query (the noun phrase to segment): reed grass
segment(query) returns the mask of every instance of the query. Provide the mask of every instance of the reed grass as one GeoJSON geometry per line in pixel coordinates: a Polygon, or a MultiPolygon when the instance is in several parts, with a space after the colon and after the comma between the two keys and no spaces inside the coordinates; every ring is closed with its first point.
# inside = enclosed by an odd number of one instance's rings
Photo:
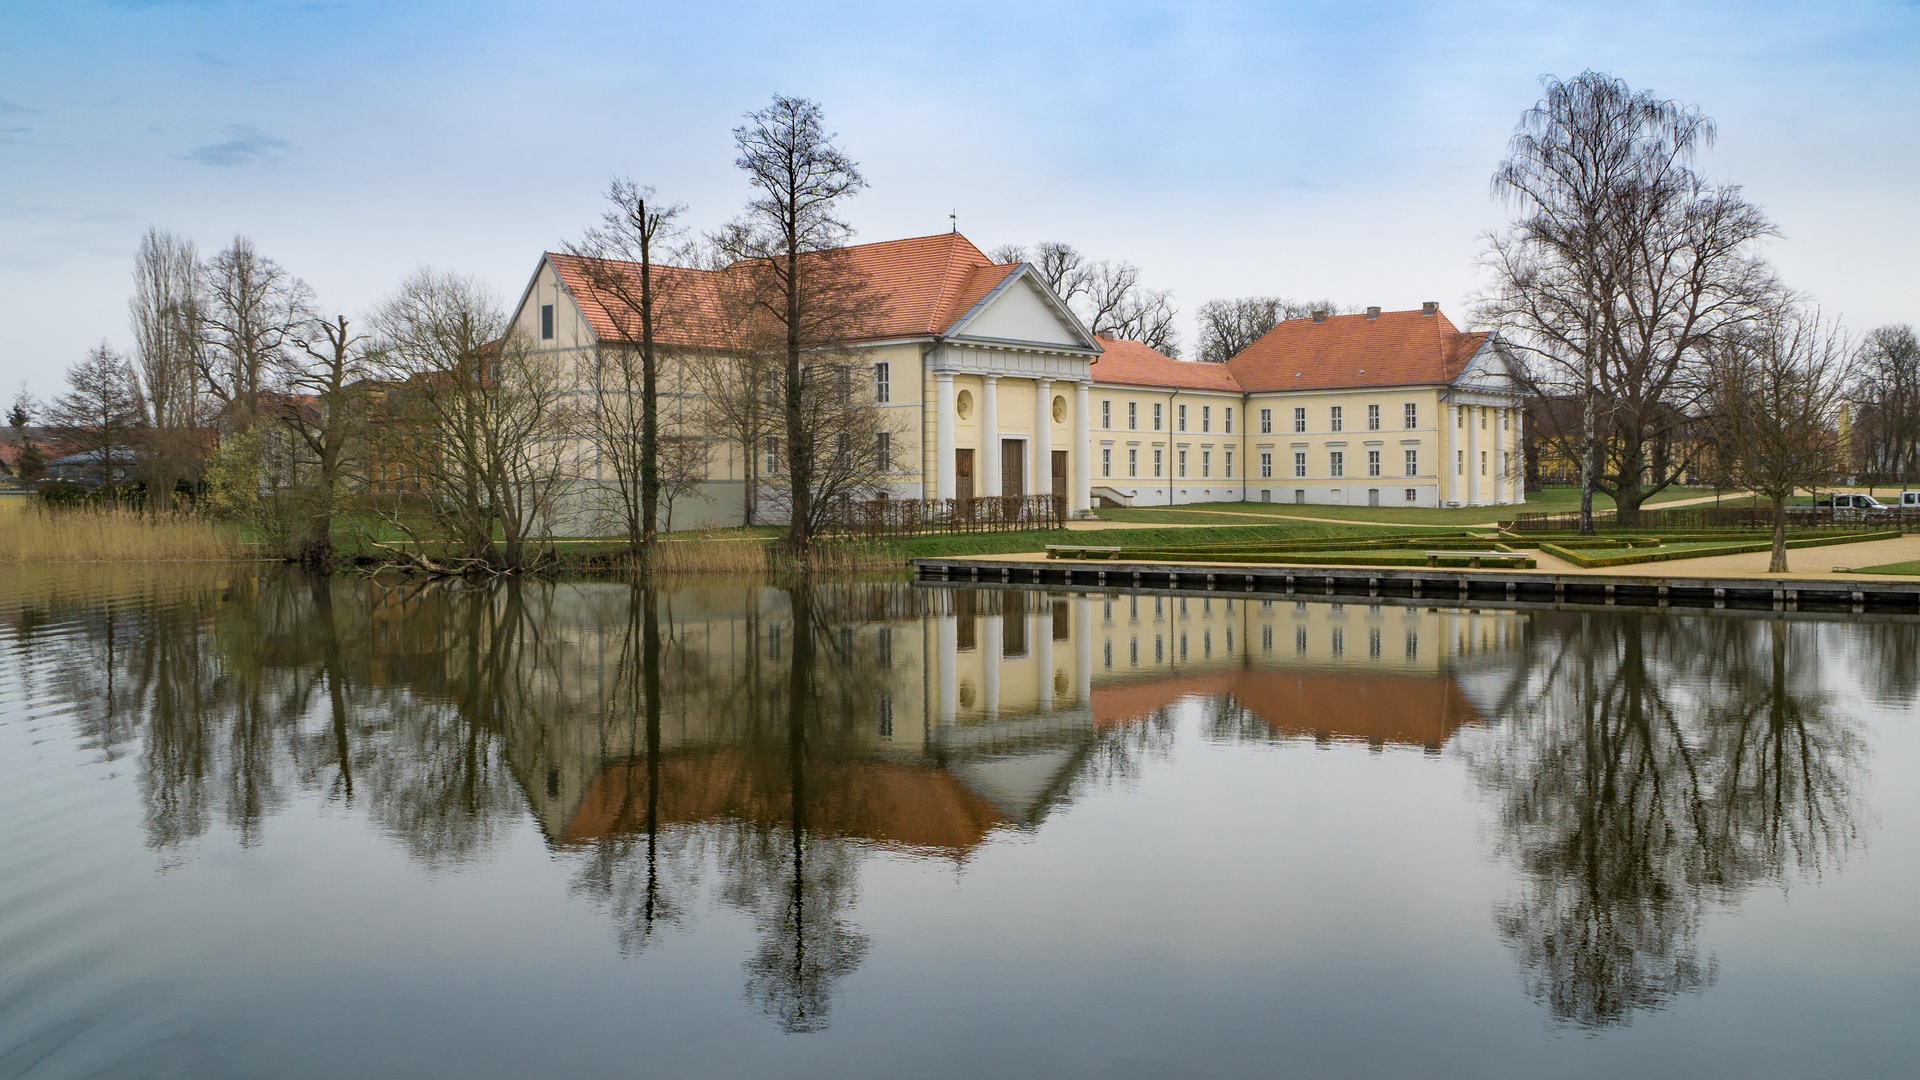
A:
{"type": "Polygon", "coordinates": [[[190,562],[231,560],[243,557],[247,550],[235,537],[203,519],[183,516],[152,516],[119,508],[79,508],[55,510],[31,506],[0,520],[0,563],[143,562],[190,562]]]}

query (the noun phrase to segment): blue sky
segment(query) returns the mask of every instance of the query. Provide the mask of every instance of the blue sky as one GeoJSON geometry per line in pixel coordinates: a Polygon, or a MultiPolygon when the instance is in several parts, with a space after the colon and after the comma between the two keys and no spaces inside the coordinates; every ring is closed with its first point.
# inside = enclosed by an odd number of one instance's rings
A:
{"type": "Polygon", "coordinates": [[[126,344],[132,251],[148,224],[171,228],[212,251],[238,232],[314,286],[328,311],[361,312],[420,264],[479,274],[511,299],[539,256],[595,220],[608,177],[627,174],[690,206],[690,224],[709,229],[733,215],[747,191],[731,164],[730,128],[776,92],[815,97],[872,184],[846,210],[866,241],[945,231],[950,210],[979,245],[1061,238],[1098,257],[1133,260],[1188,313],[1210,297],[1268,292],[1406,309],[1431,298],[1464,323],[1483,233],[1503,220],[1487,179],[1541,75],[1600,69],[1705,109],[1722,132],[1702,170],[1743,186],[1783,231],[1770,253],[1786,278],[1855,328],[1920,320],[1920,3],[1187,3],[595,3],[0,0],[0,364],[0,399],[24,381],[45,397],[92,343],[126,344]]]}

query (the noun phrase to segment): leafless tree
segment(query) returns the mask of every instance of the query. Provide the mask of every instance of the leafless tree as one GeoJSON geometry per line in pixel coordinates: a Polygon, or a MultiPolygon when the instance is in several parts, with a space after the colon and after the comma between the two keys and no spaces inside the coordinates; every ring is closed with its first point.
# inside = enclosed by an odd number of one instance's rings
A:
{"type": "Polygon", "coordinates": [[[1069,244],[1054,241],[1039,244],[1030,250],[1021,245],[1003,245],[988,256],[997,263],[1029,262],[1036,277],[1061,299],[1094,334],[1142,342],[1169,356],[1178,357],[1179,347],[1175,320],[1178,314],[1169,292],[1142,287],[1139,268],[1130,263],[1093,262],[1069,244]]]}
{"type": "Polygon", "coordinates": [[[237,235],[231,244],[209,260],[201,270],[205,291],[195,308],[203,341],[197,352],[203,385],[217,399],[224,415],[222,427],[229,431],[250,430],[258,419],[259,399],[284,361],[300,330],[312,317],[312,294],[305,284],[271,260],[259,255],[249,238],[237,235]]]}
{"type": "Polygon", "coordinates": [[[1774,231],[1762,211],[1745,201],[1737,187],[1712,185],[1692,171],[1691,160],[1714,137],[1714,124],[1697,110],[1630,87],[1610,76],[1588,71],[1570,81],[1547,80],[1545,97],[1524,114],[1492,187],[1521,213],[1510,229],[1489,237],[1485,263],[1494,279],[1478,310],[1520,357],[1536,397],[1580,400],[1578,431],[1558,433],[1577,450],[1582,480],[1582,530],[1591,532],[1592,492],[1599,489],[1615,499],[1619,524],[1635,525],[1643,502],[1687,473],[1684,426],[1696,412],[1706,350],[1749,324],[1781,290],[1753,246],[1774,231]]]}
{"type": "Polygon", "coordinates": [[[777,378],[779,359],[763,349],[745,348],[700,350],[681,359],[677,375],[692,393],[693,413],[701,427],[733,446],[740,452],[743,489],[742,525],[752,527],[760,522],[762,459],[770,441],[782,429],[783,417],[777,378]]]}
{"type": "Polygon", "coordinates": [[[866,186],[855,162],[834,144],[817,103],[778,95],[768,107],[746,115],[747,123],[733,131],[739,154],[736,162],[758,192],[741,215],[715,238],[717,247],[739,263],[756,322],[764,322],[779,344],[781,404],[789,554],[804,567],[821,513],[816,506],[816,482],[822,478],[822,437],[830,455],[837,434],[817,427],[824,392],[823,380],[845,366],[844,345],[859,324],[864,289],[852,267],[837,252],[853,234],[850,226],[838,216],[839,202],[866,186]]]}
{"type": "Polygon", "coordinates": [[[674,275],[656,272],[656,259],[679,234],[674,222],[685,207],[657,200],[654,189],[616,178],[607,191],[610,205],[599,226],[588,230],[579,242],[567,245],[592,285],[584,302],[600,304],[618,336],[618,345],[603,340],[598,350],[582,417],[605,462],[614,466],[611,490],[624,531],[637,558],[655,541],[661,490],[657,330],[663,314],[673,311],[674,275]],[[610,355],[609,347],[627,356],[610,355]]]}
{"type": "MultiPolygon", "coordinates": [[[[550,538],[557,505],[578,465],[570,411],[571,379],[558,355],[539,352],[510,326],[508,315],[491,291],[470,278],[424,268],[408,278],[381,307],[372,321],[376,352],[387,385],[383,431],[371,437],[375,457],[392,461],[417,479],[417,496],[433,535],[470,563],[511,571],[531,568],[541,556],[540,542],[550,538]]],[[[389,520],[413,536],[418,559],[426,537],[397,510],[389,520]]]]}
{"type": "Polygon", "coordinates": [[[297,553],[303,565],[325,569],[333,564],[331,533],[334,516],[347,502],[353,456],[366,445],[367,398],[362,385],[377,371],[369,337],[353,330],[347,317],[337,316],[331,320],[313,319],[297,330],[292,340],[300,352],[285,356],[278,381],[287,392],[264,398],[266,412],[311,467],[299,471],[283,497],[298,505],[287,508],[298,515],[297,553]]]}
{"type": "Polygon", "coordinates": [[[40,410],[40,404],[26,389],[24,383],[8,409],[7,422],[13,430],[17,452],[13,465],[14,478],[22,486],[31,487],[45,476],[45,458],[39,447],[26,430],[40,410]]]}
{"type": "Polygon", "coordinates": [[[1327,300],[1303,302],[1272,296],[1249,296],[1240,298],[1211,300],[1201,305],[1196,312],[1199,328],[1199,361],[1223,363],[1251,345],[1281,321],[1310,316],[1314,311],[1340,312],[1343,308],[1327,300]]]}
{"type": "Polygon", "coordinates": [[[141,447],[149,510],[171,510],[178,481],[195,473],[208,447],[202,442],[200,301],[202,294],[202,270],[193,243],[152,227],[143,237],[135,260],[134,293],[129,304],[136,364],[150,423],[141,447]]]}
{"type": "Polygon", "coordinates": [[[1771,501],[1773,545],[1769,573],[1787,573],[1786,502],[1799,489],[1831,478],[1841,462],[1836,430],[1848,384],[1850,349],[1842,332],[1812,313],[1783,306],[1760,322],[1717,343],[1710,356],[1709,396],[1714,446],[1726,474],[1739,485],[1767,497],[1771,501]]]}
{"type": "Polygon", "coordinates": [[[1856,378],[1849,395],[1853,411],[1852,434],[1864,460],[1860,462],[1870,474],[1895,476],[1903,484],[1920,477],[1920,343],[1910,325],[1887,325],[1869,332],[1862,342],[1855,363],[1856,378]]]}
{"type": "Polygon", "coordinates": [[[664,530],[671,532],[675,505],[683,500],[698,497],[700,488],[708,479],[710,441],[675,424],[661,439],[658,461],[664,530]]]}
{"type": "Polygon", "coordinates": [[[103,485],[113,485],[128,476],[132,466],[132,446],[146,425],[138,384],[130,362],[104,342],[90,351],[85,360],[67,369],[68,392],[56,398],[46,417],[57,439],[74,453],[86,453],[97,461],[97,473],[103,485]]]}

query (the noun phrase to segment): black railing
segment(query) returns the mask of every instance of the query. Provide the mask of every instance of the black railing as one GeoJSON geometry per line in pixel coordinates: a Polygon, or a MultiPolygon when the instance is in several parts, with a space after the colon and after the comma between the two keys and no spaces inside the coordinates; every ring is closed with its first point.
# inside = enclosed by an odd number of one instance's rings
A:
{"type": "Polygon", "coordinates": [[[1068,499],[1054,496],[1031,496],[933,500],[881,499],[837,504],[825,523],[826,530],[865,536],[885,536],[939,533],[1004,532],[1063,528],[1068,514],[1068,499]]]}

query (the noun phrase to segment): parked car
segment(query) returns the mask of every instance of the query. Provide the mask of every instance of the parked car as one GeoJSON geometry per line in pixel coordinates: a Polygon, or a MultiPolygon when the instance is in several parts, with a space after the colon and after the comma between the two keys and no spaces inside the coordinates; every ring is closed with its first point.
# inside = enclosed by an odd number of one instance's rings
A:
{"type": "Polygon", "coordinates": [[[1831,511],[1832,521],[1867,521],[1890,516],[1893,508],[1881,503],[1871,495],[1859,494],[1840,494],[1819,497],[1814,505],[1818,511],[1831,511]]]}
{"type": "Polygon", "coordinates": [[[1920,491],[1903,491],[1900,495],[1900,507],[1905,510],[1920,510],[1920,491]]]}

